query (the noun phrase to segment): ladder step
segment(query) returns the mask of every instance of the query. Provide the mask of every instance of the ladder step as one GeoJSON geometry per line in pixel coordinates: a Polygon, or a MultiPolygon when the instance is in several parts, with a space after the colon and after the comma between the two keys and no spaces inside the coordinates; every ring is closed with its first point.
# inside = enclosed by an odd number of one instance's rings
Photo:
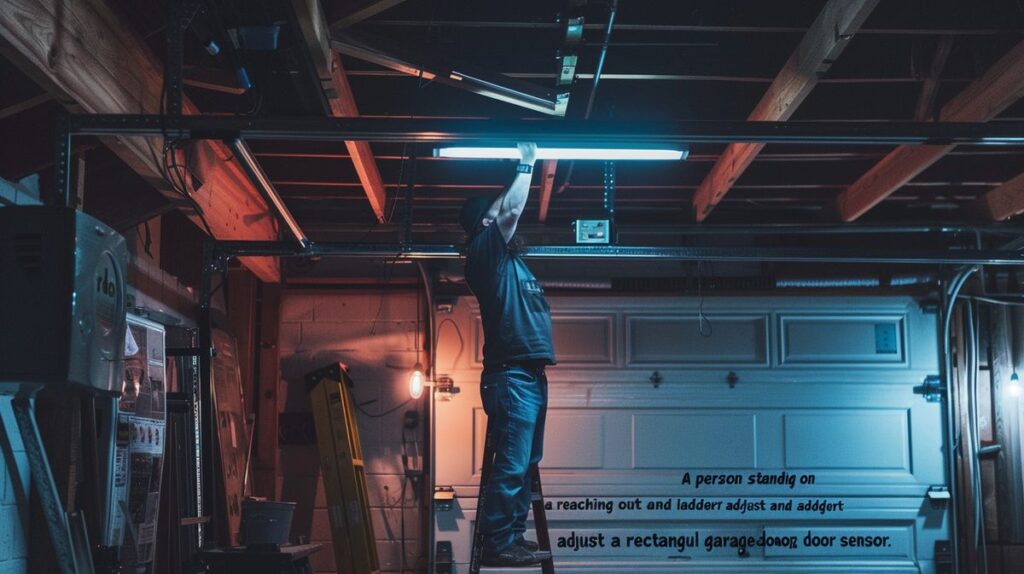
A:
{"type": "MultiPolygon", "coordinates": [[[[481,566],[480,572],[513,572],[517,574],[526,574],[536,572],[540,572],[542,568],[542,563],[527,567],[514,567],[481,566]]],[[[551,553],[547,551],[538,551],[534,553],[542,562],[549,561],[552,559],[551,553]]]]}

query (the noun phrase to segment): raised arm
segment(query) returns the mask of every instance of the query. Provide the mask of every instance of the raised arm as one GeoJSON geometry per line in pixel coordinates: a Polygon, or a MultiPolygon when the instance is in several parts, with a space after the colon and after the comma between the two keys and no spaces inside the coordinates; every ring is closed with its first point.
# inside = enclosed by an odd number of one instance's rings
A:
{"type": "MultiPolygon", "coordinates": [[[[506,191],[499,196],[489,210],[487,216],[496,222],[506,244],[514,236],[518,221],[528,199],[532,177],[532,173],[517,173],[514,180],[506,191]]],[[[532,168],[535,162],[536,150],[536,143],[519,143],[518,147],[521,158],[520,163],[528,165],[532,168]]]]}

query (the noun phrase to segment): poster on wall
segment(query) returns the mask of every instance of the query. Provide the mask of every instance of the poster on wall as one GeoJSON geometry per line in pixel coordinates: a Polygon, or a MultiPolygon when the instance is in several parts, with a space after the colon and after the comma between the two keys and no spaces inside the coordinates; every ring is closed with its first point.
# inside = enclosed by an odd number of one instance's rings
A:
{"type": "Polygon", "coordinates": [[[155,555],[160,493],[164,458],[166,401],[164,351],[164,331],[160,325],[130,315],[121,398],[118,403],[116,443],[114,465],[114,519],[110,527],[117,529],[115,539],[122,540],[121,560],[127,571],[139,574],[151,572],[155,555]]]}

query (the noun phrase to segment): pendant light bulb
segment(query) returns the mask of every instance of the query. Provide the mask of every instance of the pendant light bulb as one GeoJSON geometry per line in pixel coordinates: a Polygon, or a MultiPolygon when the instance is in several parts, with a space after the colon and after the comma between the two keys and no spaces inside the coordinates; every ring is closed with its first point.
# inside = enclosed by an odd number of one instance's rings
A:
{"type": "Polygon", "coordinates": [[[410,395],[413,399],[417,399],[421,397],[424,389],[424,378],[422,370],[422,363],[417,362],[414,367],[409,379],[409,389],[410,395]]]}
{"type": "Polygon", "coordinates": [[[1023,389],[1018,373],[1015,370],[1011,375],[1006,390],[1007,394],[1012,397],[1021,397],[1023,389]]]}

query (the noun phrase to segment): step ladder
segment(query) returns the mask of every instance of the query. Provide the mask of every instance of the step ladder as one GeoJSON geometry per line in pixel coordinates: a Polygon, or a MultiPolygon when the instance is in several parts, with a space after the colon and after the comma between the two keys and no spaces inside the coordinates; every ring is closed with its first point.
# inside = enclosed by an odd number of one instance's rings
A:
{"type": "MultiPolygon", "coordinates": [[[[478,496],[469,574],[480,574],[485,534],[480,527],[483,512],[486,487],[490,479],[495,456],[493,435],[490,418],[488,419],[480,484],[478,496]]],[[[529,472],[531,479],[531,505],[539,550],[536,554],[541,558],[540,567],[542,574],[555,574],[539,470],[536,465],[531,465],[529,472]]]]}
{"type": "Polygon", "coordinates": [[[363,459],[353,399],[350,390],[353,384],[344,364],[335,363],[306,375],[306,388],[309,394],[321,459],[321,468],[331,527],[335,560],[338,571],[353,574],[379,574],[380,568],[369,505],[363,459]]]}

